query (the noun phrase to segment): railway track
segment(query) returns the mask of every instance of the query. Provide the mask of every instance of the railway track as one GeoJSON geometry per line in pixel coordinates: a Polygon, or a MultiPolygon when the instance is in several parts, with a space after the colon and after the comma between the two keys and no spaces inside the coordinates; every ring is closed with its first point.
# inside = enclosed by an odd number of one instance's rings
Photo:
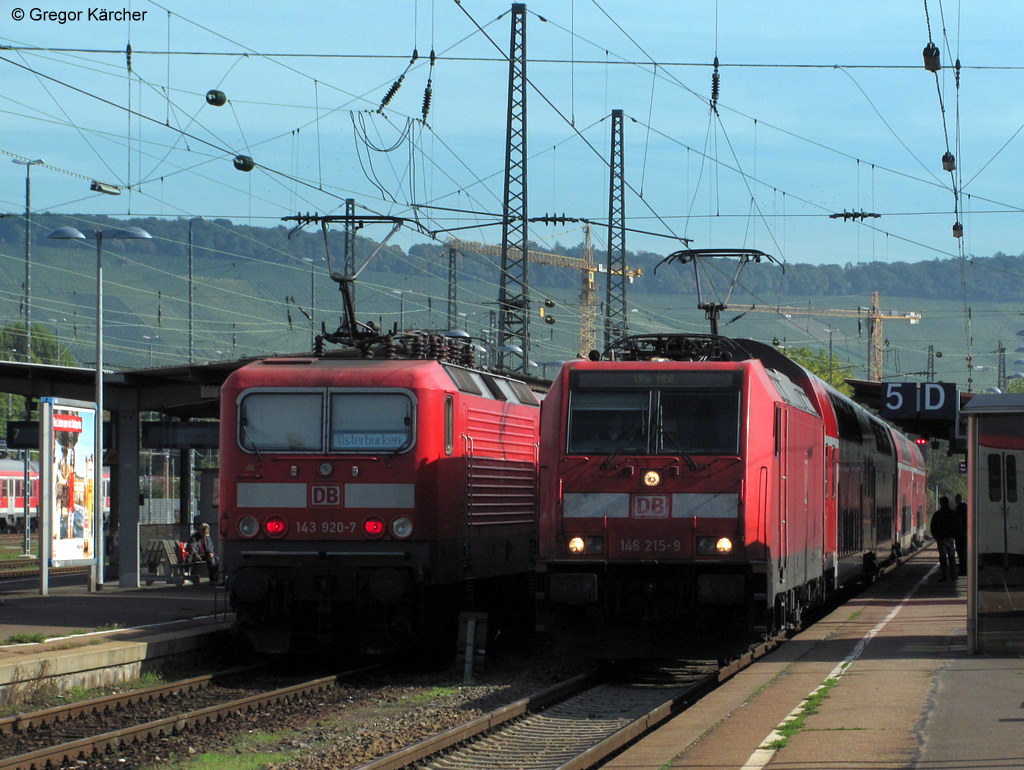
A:
{"type": "MultiPolygon", "coordinates": [[[[183,680],[160,686],[0,719],[0,770],[74,766],[89,768],[121,767],[209,740],[208,735],[245,732],[259,721],[282,725],[291,713],[320,720],[352,708],[354,713],[379,713],[378,687],[355,684],[366,668],[281,686],[281,677],[238,670],[183,680]]],[[[515,701],[398,752],[362,765],[363,770],[416,766],[449,770],[558,767],[579,768],[590,766],[649,731],[773,647],[775,643],[761,646],[725,667],[709,661],[673,661],[641,668],[620,666],[612,675],[583,674],[522,700],[515,701]]],[[[345,753],[311,767],[350,767],[365,759],[339,764],[345,753]]],[[[374,719],[372,735],[382,727],[374,719]]]]}
{"type": "Polygon", "coordinates": [[[270,705],[309,696],[338,686],[343,680],[368,671],[374,666],[270,689],[258,684],[239,682],[232,685],[230,680],[251,674],[255,668],[234,670],[192,678],[128,693],[112,695],[7,718],[0,720],[0,770],[35,770],[84,763],[131,744],[150,740],[270,705]]]}
{"type": "Polygon", "coordinates": [[[741,658],[724,665],[709,661],[675,661],[638,669],[627,669],[610,677],[593,674],[579,676],[532,696],[478,717],[468,723],[387,756],[359,766],[358,770],[398,770],[411,767],[425,770],[584,770],[607,758],[680,711],[778,645],[780,638],[751,649],[741,658]]]}
{"type": "MultiPolygon", "coordinates": [[[[27,563],[15,562],[0,562],[0,581],[9,579],[28,578],[38,576],[40,571],[38,563],[33,560],[27,563]]],[[[47,571],[50,576],[62,575],[85,574],[89,572],[91,568],[87,566],[78,566],[76,567],[52,567],[47,571]]]]}

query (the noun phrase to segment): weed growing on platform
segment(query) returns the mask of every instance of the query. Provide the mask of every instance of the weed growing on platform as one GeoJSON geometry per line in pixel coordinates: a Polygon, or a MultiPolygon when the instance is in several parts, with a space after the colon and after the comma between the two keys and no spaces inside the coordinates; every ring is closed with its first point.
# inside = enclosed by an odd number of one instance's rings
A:
{"type": "Polygon", "coordinates": [[[789,719],[780,726],[777,731],[782,737],[772,741],[761,748],[779,750],[786,746],[791,737],[803,729],[806,718],[811,715],[818,713],[818,708],[828,695],[830,690],[839,683],[837,678],[829,678],[815,692],[804,701],[800,710],[797,715],[789,719]]]}
{"type": "Polygon", "coordinates": [[[41,633],[35,633],[31,634],[27,633],[18,633],[10,636],[5,639],[3,644],[7,645],[35,643],[42,643],[46,641],[46,636],[41,633]]]}

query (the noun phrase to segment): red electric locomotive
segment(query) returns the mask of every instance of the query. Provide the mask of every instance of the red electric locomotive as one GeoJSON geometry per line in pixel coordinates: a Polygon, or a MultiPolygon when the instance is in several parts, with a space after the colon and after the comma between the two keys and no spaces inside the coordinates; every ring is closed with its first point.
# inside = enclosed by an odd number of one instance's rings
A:
{"type": "MultiPolygon", "coordinates": [[[[524,382],[471,367],[462,353],[433,360],[366,358],[366,350],[349,349],[334,353],[256,361],[236,371],[224,384],[221,396],[220,532],[230,598],[239,626],[259,650],[280,652],[312,641],[368,654],[394,651],[454,632],[459,609],[509,613],[530,610],[535,527],[539,399],[524,382]]],[[[387,340],[391,353],[412,335],[387,340]]],[[[440,340],[442,352],[456,342],[440,340]]]]}
{"type": "Polygon", "coordinates": [[[798,623],[803,610],[891,559],[923,527],[924,489],[921,452],[884,423],[767,344],[708,335],[663,335],[627,336],[597,360],[568,362],[554,381],[542,407],[541,502],[539,540],[539,586],[548,623],[579,614],[629,626],[655,624],[677,631],[703,616],[728,617],[733,628],[765,632],[798,623]]]}

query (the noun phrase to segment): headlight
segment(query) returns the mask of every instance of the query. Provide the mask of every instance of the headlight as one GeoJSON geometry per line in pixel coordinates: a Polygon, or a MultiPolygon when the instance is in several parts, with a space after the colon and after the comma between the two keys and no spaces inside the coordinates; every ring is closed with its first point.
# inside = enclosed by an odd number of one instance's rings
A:
{"type": "Polygon", "coordinates": [[[644,485],[648,487],[653,487],[658,486],[661,482],[661,476],[659,472],[654,470],[649,470],[644,473],[642,480],[644,485]]]}
{"type": "Polygon", "coordinates": [[[398,538],[407,538],[413,533],[413,523],[410,518],[403,516],[395,519],[391,524],[391,530],[393,535],[398,538]]]}
{"type": "Polygon", "coordinates": [[[734,544],[731,538],[724,536],[702,536],[697,538],[697,556],[723,556],[732,555],[734,548],[734,544]]]}
{"type": "Polygon", "coordinates": [[[591,555],[598,555],[603,554],[604,550],[603,541],[603,536],[597,535],[591,535],[583,537],[577,536],[570,538],[567,544],[568,553],[578,555],[582,554],[591,555]]]}
{"type": "Polygon", "coordinates": [[[259,522],[255,517],[247,515],[243,517],[238,521],[237,528],[240,534],[244,537],[250,538],[255,536],[259,530],[259,522]]]}

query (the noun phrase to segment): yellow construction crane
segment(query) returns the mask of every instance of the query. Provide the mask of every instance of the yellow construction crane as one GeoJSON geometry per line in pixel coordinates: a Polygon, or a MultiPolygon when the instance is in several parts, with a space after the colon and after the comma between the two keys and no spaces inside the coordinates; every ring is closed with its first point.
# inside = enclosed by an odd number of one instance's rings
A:
{"type": "Polygon", "coordinates": [[[872,296],[872,304],[870,308],[846,309],[821,309],[809,307],[753,305],[747,308],[747,312],[772,312],[787,316],[800,315],[827,317],[867,318],[869,326],[869,343],[870,347],[869,364],[869,380],[880,381],[882,376],[883,320],[905,320],[916,326],[921,320],[923,314],[916,312],[885,314],[879,310],[879,294],[876,290],[872,296]]]}
{"type": "MultiPolygon", "coordinates": [[[[586,225],[583,257],[573,257],[530,249],[527,255],[529,262],[575,269],[581,272],[580,307],[580,353],[585,354],[596,346],[596,324],[599,305],[594,275],[599,272],[607,272],[607,266],[594,264],[590,228],[586,225]]],[[[451,248],[496,257],[501,257],[501,247],[497,245],[451,238],[445,244],[451,248]]],[[[643,275],[643,269],[626,267],[625,274],[630,281],[643,275]]],[[[519,252],[519,248],[510,244],[509,249],[519,252]]]]}

